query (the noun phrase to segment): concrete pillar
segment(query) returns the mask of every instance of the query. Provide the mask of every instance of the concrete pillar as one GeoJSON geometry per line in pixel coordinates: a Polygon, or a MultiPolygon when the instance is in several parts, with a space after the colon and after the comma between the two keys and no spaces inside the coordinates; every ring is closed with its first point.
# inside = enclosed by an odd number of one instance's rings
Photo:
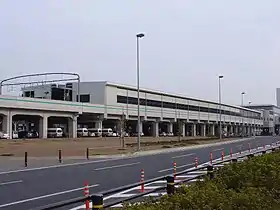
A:
{"type": "Polygon", "coordinates": [[[159,123],[157,122],[153,122],[153,126],[152,127],[153,131],[153,135],[154,137],[158,137],[159,135],[159,123]]]}
{"type": "Polygon", "coordinates": [[[229,130],[230,134],[234,133],[233,126],[234,125],[230,125],[230,132],[229,130]]]}
{"type": "Polygon", "coordinates": [[[4,115],[3,117],[2,126],[2,132],[7,133],[8,129],[8,116],[4,115]]]}
{"type": "Polygon", "coordinates": [[[200,135],[204,137],[205,135],[206,137],[206,128],[205,124],[202,124],[200,125],[201,127],[200,126],[201,130],[200,135]]]}
{"type": "Polygon", "coordinates": [[[173,124],[171,121],[169,124],[168,122],[167,129],[168,134],[169,133],[173,133],[173,124]]]}
{"type": "Polygon", "coordinates": [[[75,116],[73,117],[68,119],[69,133],[69,137],[73,138],[77,138],[77,116],[75,116]]]}
{"type": "Polygon", "coordinates": [[[46,116],[42,116],[44,117],[40,117],[39,124],[39,137],[41,138],[45,138],[43,139],[47,138],[48,122],[48,117],[46,116]]]}
{"type": "Polygon", "coordinates": [[[210,126],[210,134],[213,136],[215,136],[215,126],[216,125],[212,124],[210,126]]]}
{"type": "Polygon", "coordinates": [[[192,123],[192,136],[194,136],[195,138],[196,134],[196,126],[198,126],[194,123],[193,125],[192,123]]]}
{"type": "Polygon", "coordinates": [[[182,136],[185,137],[186,133],[186,125],[183,121],[181,127],[182,125],[182,136]]]}
{"type": "Polygon", "coordinates": [[[10,111],[8,114],[8,115],[3,117],[3,123],[2,127],[3,125],[2,129],[3,127],[3,132],[8,134],[10,139],[12,139],[13,129],[13,119],[12,121],[13,116],[10,111]]]}
{"type": "Polygon", "coordinates": [[[99,121],[95,121],[95,128],[101,128],[102,130],[103,127],[102,120],[97,120],[99,121]]]}

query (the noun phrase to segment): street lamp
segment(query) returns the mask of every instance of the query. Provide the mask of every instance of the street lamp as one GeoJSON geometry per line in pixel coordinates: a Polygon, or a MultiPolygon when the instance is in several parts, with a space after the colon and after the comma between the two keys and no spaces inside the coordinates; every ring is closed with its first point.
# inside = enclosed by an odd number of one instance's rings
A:
{"type": "MultiPolygon", "coordinates": [[[[244,137],[244,111],[242,111],[242,137],[244,137]]],[[[241,107],[243,107],[243,104],[245,92],[241,92],[241,107]]]]}
{"type": "Polygon", "coordinates": [[[140,66],[139,62],[140,58],[139,53],[140,55],[139,48],[139,39],[143,38],[144,36],[144,34],[142,33],[140,33],[136,35],[137,45],[137,97],[138,101],[137,106],[138,104],[138,116],[137,129],[138,127],[137,143],[138,147],[137,148],[138,152],[140,149],[140,139],[141,135],[140,128],[140,89],[139,84],[140,86],[139,82],[140,74],[140,66]]]}
{"type": "Polygon", "coordinates": [[[219,83],[219,137],[221,141],[222,139],[222,125],[221,120],[222,122],[221,117],[222,119],[221,104],[221,80],[223,77],[221,74],[219,77],[218,75],[219,83]]]}
{"type": "Polygon", "coordinates": [[[241,106],[243,106],[243,104],[245,92],[241,92],[241,106]]]}

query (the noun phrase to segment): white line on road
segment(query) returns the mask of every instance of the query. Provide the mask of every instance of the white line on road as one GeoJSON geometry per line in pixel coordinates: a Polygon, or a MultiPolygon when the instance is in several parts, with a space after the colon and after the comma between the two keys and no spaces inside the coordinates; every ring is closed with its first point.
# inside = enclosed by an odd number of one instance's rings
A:
{"type": "Polygon", "coordinates": [[[18,180],[16,181],[12,181],[0,183],[0,186],[8,185],[13,184],[24,182],[22,180],[18,180]]]}
{"type": "Polygon", "coordinates": [[[188,153],[190,154],[181,155],[172,157],[172,159],[180,158],[185,157],[192,156],[196,154],[194,153],[188,153]]]}
{"type": "MultiPolygon", "coordinates": [[[[179,166],[176,167],[176,169],[182,168],[194,165],[194,163],[192,163],[188,164],[179,166]]],[[[174,168],[167,168],[169,169],[165,169],[158,171],[160,173],[168,171],[174,170],[174,168]]]]}
{"type": "Polygon", "coordinates": [[[242,144],[238,145],[235,147],[242,147],[244,145],[242,144]]]}
{"type": "Polygon", "coordinates": [[[217,148],[219,149],[214,149],[213,152],[217,151],[224,150],[224,148],[217,148]]]}
{"type": "Polygon", "coordinates": [[[21,169],[17,170],[6,171],[0,172],[0,175],[15,173],[22,172],[26,172],[40,170],[56,168],[61,168],[71,166],[76,166],[90,164],[95,163],[99,163],[109,161],[113,161],[122,159],[124,158],[118,158],[114,159],[106,159],[90,161],[82,162],[71,163],[67,164],[59,165],[53,165],[40,167],[34,168],[21,169]]]}
{"type": "MultiPolygon", "coordinates": [[[[79,188],[63,191],[51,194],[49,194],[41,196],[31,198],[23,200],[21,200],[13,202],[0,205],[0,208],[11,206],[24,203],[28,202],[42,199],[46,198],[60,195],[69,193],[81,190],[85,189],[83,188],[85,187],[80,187],[82,188],[79,188]]],[[[100,185],[98,184],[94,184],[96,185],[90,185],[89,188],[95,187],[100,185]]]]}
{"type": "Polygon", "coordinates": [[[137,162],[128,164],[117,165],[111,166],[99,168],[93,169],[96,171],[104,170],[109,169],[118,168],[123,167],[136,165],[140,164],[140,162],[137,162]]]}

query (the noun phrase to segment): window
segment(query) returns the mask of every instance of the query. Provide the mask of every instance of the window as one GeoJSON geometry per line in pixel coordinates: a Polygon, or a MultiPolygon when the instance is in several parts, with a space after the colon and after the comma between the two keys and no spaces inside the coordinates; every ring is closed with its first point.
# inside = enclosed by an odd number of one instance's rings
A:
{"type": "Polygon", "coordinates": [[[175,109],[176,108],[176,104],[175,103],[167,102],[163,102],[163,108],[175,109]]]}
{"type": "Polygon", "coordinates": [[[117,95],[117,103],[122,103],[127,104],[128,103],[128,99],[127,101],[128,97],[127,96],[123,96],[117,95]]]}
{"type": "Polygon", "coordinates": [[[147,104],[146,99],[144,99],[140,98],[140,105],[142,105],[146,106],[146,102],[147,104]]]}
{"type": "Polygon", "coordinates": [[[151,100],[147,99],[146,102],[147,100],[147,106],[160,107],[162,107],[162,105],[161,101],[151,100]]]}
{"type": "MultiPolygon", "coordinates": [[[[140,98],[140,105],[146,106],[153,107],[173,109],[184,110],[196,111],[213,113],[218,114],[220,113],[220,109],[219,108],[215,109],[215,108],[202,107],[191,105],[168,102],[163,102],[155,100],[140,98]]],[[[242,110],[240,110],[240,113],[230,111],[222,110],[221,110],[221,114],[236,116],[241,116],[245,117],[250,114],[251,115],[246,117],[248,117],[258,119],[260,118],[260,114],[256,113],[255,114],[253,113],[242,110]]],[[[117,103],[129,104],[136,105],[138,104],[138,99],[135,97],[129,97],[125,96],[117,95],[117,103]]]]}
{"type": "Polygon", "coordinates": [[[208,112],[208,107],[199,107],[200,111],[203,112],[208,112]]]}
{"type": "Polygon", "coordinates": [[[188,110],[188,105],[184,104],[177,104],[177,109],[182,110],[188,110]]]}
{"type": "Polygon", "coordinates": [[[199,107],[197,106],[189,105],[189,110],[192,111],[199,111],[199,107]]]}
{"type": "MultiPolygon", "coordinates": [[[[80,101],[79,102],[84,102],[85,103],[90,102],[90,95],[88,94],[82,94],[84,95],[80,95],[80,101]]],[[[77,94],[76,99],[78,101],[78,96],[77,94]]]]}
{"type": "Polygon", "coordinates": [[[138,105],[138,99],[133,97],[127,97],[128,99],[127,98],[128,102],[127,103],[129,104],[138,105]]]}
{"type": "Polygon", "coordinates": [[[30,97],[30,91],[25,91],[24,94],[25,97],[30,97]]]}

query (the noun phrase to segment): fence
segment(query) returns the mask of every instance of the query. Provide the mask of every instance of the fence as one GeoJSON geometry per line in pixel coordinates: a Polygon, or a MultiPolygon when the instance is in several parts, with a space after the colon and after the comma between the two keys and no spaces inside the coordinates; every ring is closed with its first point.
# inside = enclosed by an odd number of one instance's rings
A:
{"type": "MultiPolygon", "coordinates": [[[[226,158],[223,154],[220,160],[212,162],[211,156],[210,159],[211,159],[207,165],[197,166],[197,164],[194,168],[185,170],[177,173],[175,168],[174,172],[172,176],[163,176],[152,179],[146,181],[142,180],[140,182],[101,192],[97,194],[90,195],[77,198],[60,202],[37,208],[35,210],[47,210],[56,209],[69,206],[74,204],[78,204],[76,205],[87,203],[91,201],[92,205],[92,209],[97,210],[111,207],[124,202],[131,201],[161,190],[166,190],[166,194],[170,195],[175,192],[175,186],[184,183],[186,183],[198,178],[197,176],[192,178],[188,178],[175,181],[175,177],[197,171],[206,170],[208,175],[210,179],[214,178],[214,169],[217,167],[221,167],[221,164],[230,163],[234,163],[238,161],[238,159],[251,158],[257,155],[263,155],[270,151],[273,152],[280,148],[280,142],[276,142],[278,143],[272,144],[268,147],[259,147],[255,149],[250,149],[241,153],[231,154],[226,158]],[[129,197],[122,198],[118,200],[112,202],[104,203],[103,199],[105,196],[109,196],[136,187],[140,187],[141,191],[137,194],[129,197]],[[161,186],[157,188],[150,190],[144,191],[143,186],[157,181],[164,181],[166,182],[165,186],[161,186]]],[[[200,175],[200,177],[205,175],[200,175]]]]}

